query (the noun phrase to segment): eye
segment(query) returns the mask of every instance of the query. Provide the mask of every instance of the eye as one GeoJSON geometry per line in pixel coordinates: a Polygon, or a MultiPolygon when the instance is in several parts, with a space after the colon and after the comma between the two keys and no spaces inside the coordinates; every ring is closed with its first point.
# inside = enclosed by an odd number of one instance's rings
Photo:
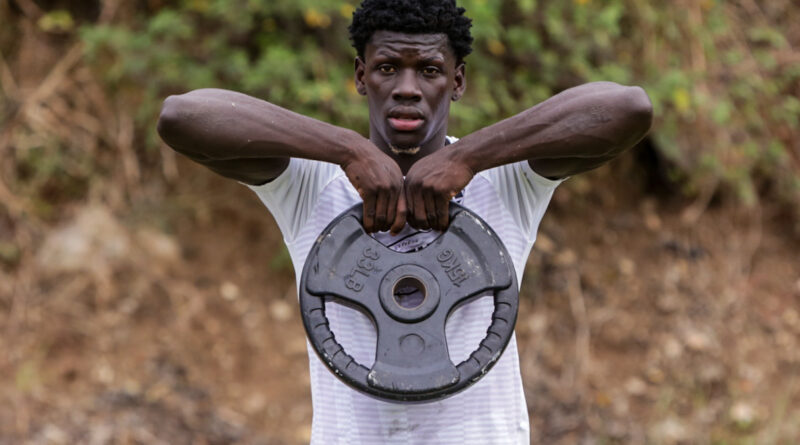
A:
{"type": "Polygon", "coordinates": [[[422,73],[425,75],[436,75],[442,72],[441,71],[440,69],[434,66],[427,66],[422,69],[422,73]]]}
{"type": "Polygon", "coordinates": [[[396,72],[395,66],[383,64],[385,65],[379,65],[378,70],[382,73],[387,74],[391,74],[396,72]]]}

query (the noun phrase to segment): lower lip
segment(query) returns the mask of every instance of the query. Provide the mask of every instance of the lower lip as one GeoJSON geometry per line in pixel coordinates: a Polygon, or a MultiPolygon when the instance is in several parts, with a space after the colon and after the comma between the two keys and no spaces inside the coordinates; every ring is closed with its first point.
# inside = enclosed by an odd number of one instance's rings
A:
{"type": "Polygon", "coordinates": [[[424,121],[421,119],[405,119],[389,118],[389,122],[392,127],[393,128],[398,131],[414,131],[420,128],[424,121]]]}

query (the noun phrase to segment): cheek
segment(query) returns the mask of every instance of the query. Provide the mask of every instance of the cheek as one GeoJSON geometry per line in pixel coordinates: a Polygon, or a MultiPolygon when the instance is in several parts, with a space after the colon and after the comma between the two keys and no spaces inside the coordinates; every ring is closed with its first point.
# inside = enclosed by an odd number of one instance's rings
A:
{"type": "Polygon", "coordinates": [[[378,110],[382,108],[386,101],[387,94],[386,90],[390,91],[390,85],[386,82],[376,82],[368,78],[365,86],[367,101],[370,109],[378,110]]]}
{"type": "Polygon", "coordinates": [[[450,96],[449,91],[442,89],[437,89],[434,94],[428,97],[431,97],[430,106],[432,107],[432,111],[438,115],[445,114],[449,111],[450,96]]]}
{"type": "Polygon", "coordinates": [[[381,94],[386,91],[390,91],[393,88],[391,80],[387,78],[379,73],[376,72],[365,78],[365,85],[369,91],[374,93],[381,94]]]}

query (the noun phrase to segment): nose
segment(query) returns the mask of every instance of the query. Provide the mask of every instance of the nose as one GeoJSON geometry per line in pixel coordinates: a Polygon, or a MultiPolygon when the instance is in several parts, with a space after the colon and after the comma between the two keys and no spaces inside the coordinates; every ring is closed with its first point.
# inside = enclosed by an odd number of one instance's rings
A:
{"type": "Polygon", "coordinates": [[[416,70],[412,69],[404,69],[399,72],[392,95],[393,99],[397,101],[410,101],[417,102],[421,100],[421,93],[416,70]]]}

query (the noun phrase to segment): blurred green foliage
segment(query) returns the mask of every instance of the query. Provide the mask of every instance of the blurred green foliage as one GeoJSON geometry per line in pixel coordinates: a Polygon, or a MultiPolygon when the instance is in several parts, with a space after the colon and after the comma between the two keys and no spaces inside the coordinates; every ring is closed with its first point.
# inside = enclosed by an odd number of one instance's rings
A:
{"type": "MultiPolygon", "coordinates": [[[[643,86],[652,97],[657,116],[652,138],[658,150],[674,166],[670,173],[689,195],[723,191],[750,204],[760,196],[779,197],[789,202],[800,202],[800,59],[798,55],[800,12],[792,0],[773,0],[757,5],[751,1],[683,0],[672,2],[644,2],[637,0],[461,0],[474,22],[475,52],[468,57],[468,93],[453,109],[450,133],[461,136],[531,106],[564,89],[587,81],[606,80],[643,86]]],[[[346,31],[356,0],[183,0],[139,2],[108,24],[89,23],[78,27],[65,11],[51,11],[39,26],[75,33],[85,44],[86,56],[112,96],[135,108],[138,133],[150,148],[158,145],[154,123],[164,96],[206,86],[239,90],[314,117],[367,133],[367,103],[356,93],[352,79],[353,52],[346,31]]]]}

